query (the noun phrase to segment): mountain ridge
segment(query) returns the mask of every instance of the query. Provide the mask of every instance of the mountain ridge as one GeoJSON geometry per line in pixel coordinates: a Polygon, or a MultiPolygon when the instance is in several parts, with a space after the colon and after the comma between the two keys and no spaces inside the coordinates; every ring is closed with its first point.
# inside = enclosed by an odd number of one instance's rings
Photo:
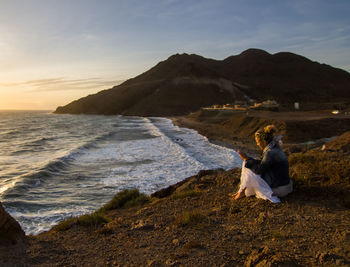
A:
{"type": "Polygon", "coordinates": [[[54,113],[91,114],[113,114],[147,116],[162,116],[183,115],[208,105],[231,103],[237,100],[256,99],[254,100],[274,99],[282,103],[303,102],[331,102],[335,100],[350,100],[350,74],[346,71],[313,61],[303,56],[287,52],[272,54],[260,49],[248,49],[237,55],[230,56],[222,60],[209,59],[195,54],[175,54],[157,64],[149,70],[114,87],[74,101],[63,107],[58,107],[54,113]]]}

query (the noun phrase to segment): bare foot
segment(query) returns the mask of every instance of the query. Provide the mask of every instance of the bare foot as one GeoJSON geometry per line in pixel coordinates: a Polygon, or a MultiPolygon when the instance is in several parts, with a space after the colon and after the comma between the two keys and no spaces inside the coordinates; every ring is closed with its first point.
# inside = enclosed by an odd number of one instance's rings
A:
{"type": "Polygon", "coordinates": [[[244,198],[245,196],[245,192],[243,191],[241,192],[239,192],[235,194],[234,199],[237,200],[241,198],[244,198]]]}
{"type": "Polygon", "coordinates": [[[229,194],[229,196],[233,197],[235,201],[236,200],[239,200],[237,199],[244,198],[245,196],[245,188],[244,190],[240,192],[234,193],[229,194]]]}

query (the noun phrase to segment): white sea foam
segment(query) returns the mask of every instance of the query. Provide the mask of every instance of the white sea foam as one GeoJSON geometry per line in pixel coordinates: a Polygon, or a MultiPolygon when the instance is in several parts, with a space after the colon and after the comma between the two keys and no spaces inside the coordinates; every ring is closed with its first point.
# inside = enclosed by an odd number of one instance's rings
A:
{"type": "Polygon", "coordinates": [[[195,131],[174,126],[170,120],[161,118],[150,119],[144,118],[145,123],[143,127],[147,129],[154,138],[150,138],[116,143],[100,149],[93,153],[84,155],[80,160],[87,162],[90,166],[94,164],[102,166],[111,166],[114,159],[114,166],[105,170],[105,176],[101,181],[104,185],[117,187],[127,184],[131,187],[138,187],[142,192],[151,193],[161,187],[175,183],[185,178],[195,174],[199,171],[205,169],[219,168],[228,169],[239,166],[241,162],[236,152],[232,150],[212,144],[204,137],[200,135],[195,131]]]}
{"type": "MultiPolygon", "coordinates": [[[[2,162],[8,169],[3,168],[4,179],[0,179],[0,197],[8,211],[19,221],[27,234],[35,234],[47,230],[61,220],[71,216],[76,216],[94,211],[110,200],[116,193],[124,189],[137,188],[142,192],[149,194],[195,174],[204,169],[212,169],[219,168],[228,169],[240,166],[242,161],[234,150],[212,144],[207,139],[193,130],[174,126],[171,120],[163,118],[150,118],[109,116],[55,116],[46,114],[41,116],[46,122],[46,127],[33,127],[36,131],[36,140],[50,140],[31,152],[26,152],[22,147],[18,147],[5,143],[0,143],[2,162]]],[[[23,134],[28,141],[33,134],[30,130],[23,134]]],[[[15,142],[21,139],[16,136],[15,142]]]]}

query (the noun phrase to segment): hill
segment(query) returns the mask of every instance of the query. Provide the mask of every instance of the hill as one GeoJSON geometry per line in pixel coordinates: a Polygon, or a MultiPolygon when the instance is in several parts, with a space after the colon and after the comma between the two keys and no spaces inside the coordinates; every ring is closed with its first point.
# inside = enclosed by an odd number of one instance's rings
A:
{"type": "MultiPolygon", "coordinates": [[[[96,212],[65,220],[49,231],[35,236],[27,236],[26,243],[0,244],[0,258],[6,266],[164,266],[349,266],[350,262],[350,167],[350,133],[348,130],[332,141],[311,146],[306,145],[301,149],[288,149],[287,153],[290,166],[290,174],[294,184],[294,192],[283,199],[279,205],[251,197],[234,201],[229,194],[238,190],[241,169],[237,168],[230,170],[203,170],[193,176],[147,196],[141,194],[136,190],[125,190],[119,193],[109,202],[96,212]]],[[[299,136],[299,127],[289,127],[289,123],[300,121],[309,123],[314,129],[320,129],[323,137],[328,136],[329,129],[324,129],[323,121],[330,115],[307,112],[295,112],[291,114],[260,112],[255,114],[211,112],[201,111],[182,118],[182,120],[201,132],[208,133],[207,138],[218,140],[227,140],[227,145],[236,145],[230,127],[235,124],[241,124],[241,131],[233,133],[240,138],[241,134],[250,137],[250,142],[254,142],[253,134],[256,127],[272,122],[279,126],[289,141],[302,140],[299,138],[317,138],[319,133],[304,131],[305,136],[299,136]],[[297,139],[291,139],[296,134],[297,139]]],[[[328,127],[333,129],[331,134],[339,133],[350,127],[346,115],[328,122],[328,127]],[[341,125],[337,121],[343,119],[342,129],[338,129],[341,125]]]]}
{"type": "Polygon", "coordinates": [[[148,116],[160,116],[183,115],[208,105],[231,103],[237,100],[247,100],[251,99],[260,100],[272,98],[282,103],[303,102],[333,102],[350,100],[350,74],[346,71],[312,61],[299,55],[283,52],[272,55],[262,50],[256,49],[249,49],[238,55],[229,57],[223,60],[208,59],[197,55],[179,54],[174,55],[142,74],[110,89],[82,98],[62,107],[58,107],[54,113],[91,114],[114,114],[148,116]]]}
{"type": "Polygon", "coordinates": [[[156,192],[148,198],[144,196],[140,199],[140,195],[132,191],[118,193],[115,198],[103,207],[111,207],[111,203],[118,203],[112,208],[102,208],[99,212],[64,221],[50,231],[36,236],[29,237],[29,245],[27,251],[27,264],[37,266],[49,266],[54,263],[59,266],[75,265],[80,266],[260,266],[350,266],[350,230],[349,166],[350,154],[343,149],[349,145],[349,132],[326,144],[327,150],[315,149],[289,155],[289,159],[294,186],[294,192],[283,199],[279,205],[254,198],[245,198],[234,202],[228,194],[237,191],[241,169],[223,170],[205,170],[174,185],[156,192]]]}

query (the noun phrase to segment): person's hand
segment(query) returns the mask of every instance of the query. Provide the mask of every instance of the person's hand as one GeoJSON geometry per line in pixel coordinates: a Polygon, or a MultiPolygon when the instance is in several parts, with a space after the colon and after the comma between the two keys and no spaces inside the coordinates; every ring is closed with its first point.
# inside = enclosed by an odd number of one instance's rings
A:
{"type": "Polygon", "coordinates": [[[242,160],[244,161],[248,159],[248,157],[245,153],[240,150],[237,151],[237,152],[242,160]]]}

